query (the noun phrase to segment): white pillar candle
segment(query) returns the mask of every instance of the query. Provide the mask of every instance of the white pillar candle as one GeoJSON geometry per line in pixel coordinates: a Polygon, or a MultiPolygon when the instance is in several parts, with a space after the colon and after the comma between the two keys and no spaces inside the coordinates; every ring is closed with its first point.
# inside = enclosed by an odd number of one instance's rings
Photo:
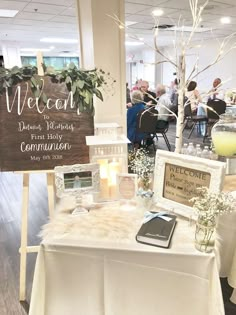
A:
{"type": "Polygon", "coordinates": [[[121,166],[119,162],[114,160],[113,161],[109,163],[109,194],[111,199],[112,199],[116,198],[117,194],[117,174],[121,172],[121,166]]]}
{"type": "Polygon", "coordinates": [[[102,199],[106,199],[109,198],[109,194],[108,177],[108,159],[101,159],[97,161],[99,163],[100,167],[100,196],[102,199]]]}

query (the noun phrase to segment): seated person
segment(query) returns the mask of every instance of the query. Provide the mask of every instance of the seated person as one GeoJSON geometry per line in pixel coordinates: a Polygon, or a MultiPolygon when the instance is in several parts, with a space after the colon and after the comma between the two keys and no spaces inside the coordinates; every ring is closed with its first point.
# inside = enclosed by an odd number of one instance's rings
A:
{"type": "Polygon", "coordinates": [[[209,100],[219,99],[224,100],[224,92],[219,90],[219,89],[221,86],[221,82],[222,82],[220,78],[216,78],[213,82],[213,84],[212,88],[209,92],[210,95],[208,99],[209,100]]]}
{"type": "Polygon", "coordinates": [[[131,103],[130,92],[130,90],[128,86],[128,83],[126,83],[126,104],[131,103]]]}
{"type": "Polygon", "coordinates": [[[155,107],[155,108],[159,113],[157,119],[157,129],[161,129],[166,128],[168,127],[168,123],[171,112],[168,111],[168,109],[172,110],[173,106],[170,100],[169,96],[166,92],[166,89],[164,85],[158,84],[156,90],[156,94],[158,99],[157,104],[155,107]]]}
{"type": "Polygon", "coordinates": [[[199,91],[197,89],[196,91],[197,83],[194,81],[190,81],[188,85],[187,90],[185,93],[185,97],[189,100],[191,108],[192,113],[195,114],[197,113],[197,110],[199,102],[202,102],[199,91]]]}
{"type": "Polygon", "coordinates": [[[142,80],[140,83],[140,90],[144,95],[144,103],[147,105],[153,105],[157,104],[156,99],[155,101],[156,97],[156,94],[153,92],[149,91],[149,85],[148,81],[146,81],[142,80]]]}
{"type": "Polygon", "coordinates": [[[140,82],[143,80],[139,79],[141,80],[136,80],[135,84],[131,90],[131,93],[135,91],[135,90],[139,90],[140,84],[140,82]]]}
{"type": "Polygon", "coordinates": [[[140,145],[142,140],[145,138],[145,133],[136,133],[137,125],[137,113],[145,109],[145,105],[143,102],[143,94],[140,90],[135,90],[131,95],[131,99],[133,106],[127,109],[127,136],[130,141],[134,144],[140,145]]]}
{"type": "MultiPolygon", "coordinates": [[[[172,83],[171,81],[171,85],[169,89],[169,96],[172,103],[172,104],[176,103],[176,98],[177,98],[176,96],[178,92],[178,89],[179,81],[176,77],[175,79],[172,83]]],[[[177,104],[179,103],[175,104],[175,105],[179,105],[177,104]]]]}
{"type": "Polygon", "coordinates": [[[179,79],[175,78],[174,83],[171,90],[170,91],[170,99],[173,106],[173,108],[172,109],[175,114],[178,115],[178,93],[179,81],[180,83],[179,79]]]}

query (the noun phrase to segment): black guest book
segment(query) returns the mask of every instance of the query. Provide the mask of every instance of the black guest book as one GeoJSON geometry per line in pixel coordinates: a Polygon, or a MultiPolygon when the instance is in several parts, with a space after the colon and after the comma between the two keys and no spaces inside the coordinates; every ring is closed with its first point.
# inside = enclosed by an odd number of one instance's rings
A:
{"type": "Polygon", "coordinates": [[[170,246],[171,239],[177,222],[176,220],[176,216],[171,214],[167,214],[163,215],[157,216],[142,225],[136,236],[136,240],[141,243],[167,248],[170,246]],[[167,220],[163,219],[164,216],[167,220]]]}

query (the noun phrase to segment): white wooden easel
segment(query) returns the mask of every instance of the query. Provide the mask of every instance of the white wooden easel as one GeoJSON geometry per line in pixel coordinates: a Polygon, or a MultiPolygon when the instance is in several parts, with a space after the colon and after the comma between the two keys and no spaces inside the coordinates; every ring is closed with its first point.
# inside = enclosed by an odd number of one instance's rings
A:
{"type": "Polygon", "coordinates": [[[29,181],[31,173],[47,173],[47,179],[48,201],[49,217],[52,218],[54,210],[54,170],[48,171],[27,171],[23,172],[23,185],[22,208],[21,232],[21,245],[19,250],[20,254],[20,272],[19,295],[19,301],[26,301],[26,280],[27,258],[27,253],[33,253],[38,252],[40,246],[28,246],[28,219],[29,197],[29,181]]]}

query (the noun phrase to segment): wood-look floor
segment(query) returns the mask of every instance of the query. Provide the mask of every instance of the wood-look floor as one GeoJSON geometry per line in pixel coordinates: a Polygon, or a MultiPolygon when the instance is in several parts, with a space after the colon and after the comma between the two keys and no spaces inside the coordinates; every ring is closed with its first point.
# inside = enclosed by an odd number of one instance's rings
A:
{"type": "MultiPolygon", "coordinates": [[[[0,175],[0,315],[23,315],[27,314],[27,304],[20,305],[19,301],[19,265],[20,257],[19,253],[20,241],[22,190],[22,175],[9,172],[2,172],[0,175]]],[[[47,199],[46,176],[43,174],[34,174],[30,176],[29,224],[29,228],[28,241],[30,245],[34,245],[39,244],[39,239],[37,235],[40,229],[41,225],[47,221],[47,199]]],[[[28,254],[27,263],[27,300],[30,301],[30,296],[34,269],[36,254],[28,254]]]]}
{"type": "MultiPolygon", "coordinates": [[[[21,216],[22,194],[22,175],[10,172],[0,172],[0,315],[27,315],[28,304],[20,304],[18,299],[19,291],[19,265],[20,257],[18,252],[20,245],[20,232],[21,216]]],[[[45,174],[31,174],[30,179],[29,221],[29,226],[28,241],[29,245],[37,245],[40,241],[37,235],[42,225],[47,222],[48,215],[47,196],[46,178],[45,174]]],[[[222,285],[225,304],[226,315],[236,315],[236,306],[228,300],[232,290],[228,285],[226,279],[222,279],[222,285]]],[[[28,254],[27,263],[27,301],[30,301],[30,297],[36,254],[28,254]]],[[[175,131],[175,125],[171,124],[168,133],[168,138],[174,151],[175,131]]],[[[203,144],[202,139],[194,134],[191,138],[191,142],[203,144]]],[[[158,140],[158,148],[167,150],[163,139],[158,140]]],[[[184,135],[188,135],[188,129],[184,135]]]]}

